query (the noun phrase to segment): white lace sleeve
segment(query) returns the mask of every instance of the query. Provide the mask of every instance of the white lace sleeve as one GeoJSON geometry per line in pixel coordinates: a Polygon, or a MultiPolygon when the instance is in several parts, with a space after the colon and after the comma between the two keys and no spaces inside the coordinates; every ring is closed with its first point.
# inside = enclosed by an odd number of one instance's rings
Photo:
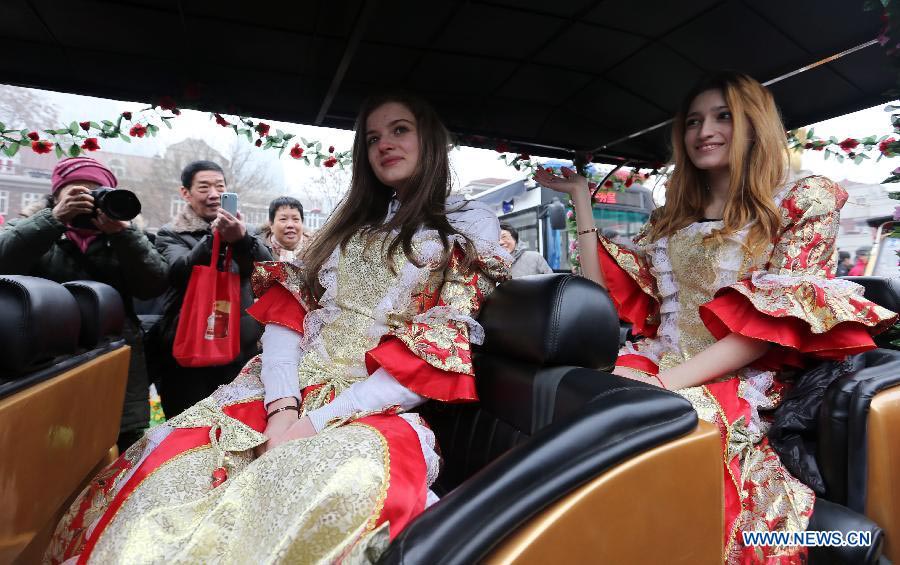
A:
{"type": "Polygon", "coordinates": [[[267,405],[277,399],[292,396],[300,399],[299,381],[297,372],[300,356],[300,345],[301,334],[283,326],[275,324],[267,324],[261,339],[263,345],[261,376],[265,391],[264,403],[267,405]]]}
{"type": "Polygon", "coordinates": [[[324,407],[309,412],[308,416],[317,432],[322,430],[331,419],[346,417],[358,412],[371,412],[397,405],[404,411],[424,403],[427,399],[411,391],[398,382],[392,375],[383,368],[379,368],[368,379],[353,384],[324,407]]]}

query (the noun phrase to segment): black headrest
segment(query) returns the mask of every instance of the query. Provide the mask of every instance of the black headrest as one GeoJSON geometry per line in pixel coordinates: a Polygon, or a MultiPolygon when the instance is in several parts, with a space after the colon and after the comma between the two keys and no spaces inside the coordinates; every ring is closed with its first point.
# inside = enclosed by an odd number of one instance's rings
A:
{"type": "Polygon", "coordinates": [[[0,276],[0,357],[0,373],[7,375],[18,375],[42,363],[61,355],[72,354],[77,350],[81,320],[78,306],[72,295],[60,284],[40,278],[15,275],[0,276]]]}
{"type": "Polygon", "coordinates": [[[82,348],[91,349],[96,347],[107,337],[121,337],[124,324],[124,306],[120,295],[114,288],[106,284],[94,281],[84,280],[66,282],[62,285],[76,298],[81,316],[81,324],[79,344],[82,348]]]}
{"type": "Polygon", "coordinates": [[[485,343],[480,349],[482,353],[512,357],[518,360],[542,366],[555,365],[568,365],[592,368],[610,368],[616,360],[619,341],[619,320],[614,306],[606,293],[595,283],[575,275],[554,274],[524,277],[503,283],[488,298],[478,319],[485,331],[485,343]]]}
{"type": "Polygon", "coordinates": [[[893,312],[900,312],[900,280],[893,278],[869,276],[842,277],[843,278],[863,286],[865,298],[893,312]]]}

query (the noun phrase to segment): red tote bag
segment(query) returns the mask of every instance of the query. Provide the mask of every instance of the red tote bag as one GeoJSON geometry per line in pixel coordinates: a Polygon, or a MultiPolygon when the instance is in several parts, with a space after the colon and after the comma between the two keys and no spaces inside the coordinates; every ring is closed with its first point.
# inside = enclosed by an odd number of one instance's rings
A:
{"type": "Polygon", "coordinates": [[[219,233],[215,231],[213,239],[211,265],[193,267],[182,307],[173,345],[173,355],[178,364],[184,367],[200,367],[224,365],[236,359],[240,352],[240,321],[241,311],[239,274],[231,272],[232,249],[227,249],[223,272],[216,269],[221,242],[219,233]]]}

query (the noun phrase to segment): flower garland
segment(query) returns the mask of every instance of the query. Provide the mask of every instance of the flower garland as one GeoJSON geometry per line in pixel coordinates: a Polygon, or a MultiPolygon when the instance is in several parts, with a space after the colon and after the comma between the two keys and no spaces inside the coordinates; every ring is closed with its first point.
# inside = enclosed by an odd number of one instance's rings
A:
{"type": "MultiPolygon", "coordinates": [[[[29,128],[11,128],[0,121],[0,152],[11,158],[23,147],[28,147],[37,154],[46,154],[54,150],[57,158],[74,157],[101,149],[100,139],[119,139],[130,144],[134,138],[155,137],[160,130],[160,124],[172,129],[171,121],[182,114],[173,96],[164,96],[153,105],[136,112],[125,111],[113,120],[88,121],[74,121],[58,128],[39,131],[29,128]]],[[[345,168],[351,164],[351,151],[336,151],[333,145],[324,148],[321,141],[311,140],[277,129],[273,133],[269,124],[240,116],[228,118],[219,113],[209,113],[216,124],[230,129],[239,137],[264,150],[274,149],[279,151],[279,157],[287,151],[291,158],[302,161],[307,165],[345,168]]]]}

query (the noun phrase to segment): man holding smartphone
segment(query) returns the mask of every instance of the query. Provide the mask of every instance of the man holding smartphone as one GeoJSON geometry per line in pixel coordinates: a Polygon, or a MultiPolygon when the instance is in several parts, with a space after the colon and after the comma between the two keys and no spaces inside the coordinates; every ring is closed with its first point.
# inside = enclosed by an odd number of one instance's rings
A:
{"type": "Polygon", "coordinates": [[[264,242],[249,232],[236,210],[232,213],[224,209],[222,196],[227,190],[224,172],[218,164],[210,161],[196,161],[186,166],[182,173],[180,192],[185,205],[172,221],[161,227],[156,237],[156,247],[169,264],[169,289],[164,298],[164,311],[158,333],[158,353],[151,356],[151,372],[158,385],[163,410],[167,418],[171,418],[209,395],[220,385],[231,381],[250,358],[258,352],[258,342],[263,328],[246,313],[246,308],[254,302],[250,282],[254,262],[272,260],[271,256],[264,242]],[[180,367],[172,356],[172,347],[182,305],[192,270],[195,265],[210,265],[214,230],[218,232],[224,244],[220,253],[223,258],[227,248],[232,248],[234,268],[240,273],[241,287],[241,354],[232,362],[224,366],[193,368],[180,367]]]}

